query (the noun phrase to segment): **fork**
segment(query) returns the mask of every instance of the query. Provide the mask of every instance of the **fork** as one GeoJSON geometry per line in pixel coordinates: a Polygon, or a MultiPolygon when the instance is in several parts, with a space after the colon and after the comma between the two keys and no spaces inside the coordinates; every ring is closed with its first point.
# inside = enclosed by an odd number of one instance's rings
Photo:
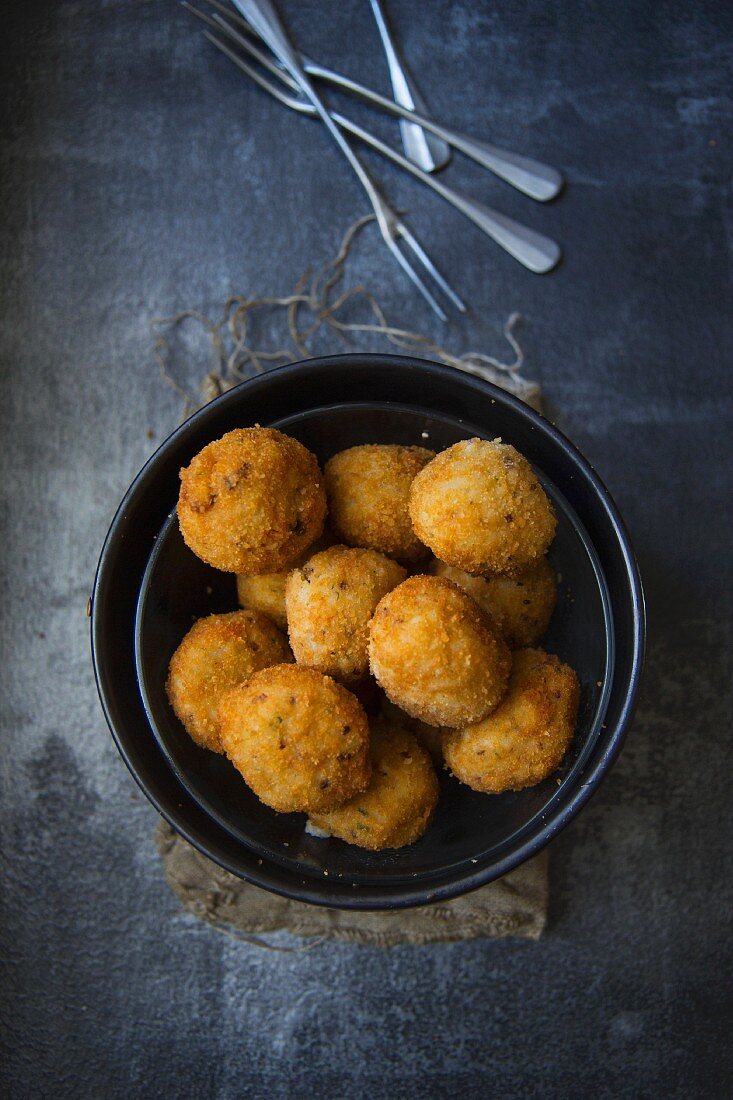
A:
{"type": "Polygon", "coordinates": [[[461,312],[465,312],[465,304],[442,276],[398,214],[388,202],[343,135],[306,73],[271,0],[234,0],[237,7],[285,67],[318,114],[364,188],[374,211],[381,234],[391,254],[434,311],[444,321],[448,320],[446,314],[399,246],[403,242],[446,295],[461,312]]]}
{"type": "MultiPolygon", "coordinates": [[[[427,107],[424,100],[401,60],[396,44],[393,38],[381,0],[370,0],[371,5],[386,57],[395,101],[405,107],[418,110],[423,114],[427,114],[427,107]]],[[[413,123],[400,119],[400,130],[404,149],[408,159],[427,172],[432,172],[444,167],[450,161],[451,151],[446,142],[413,123]]]]}
{"type": "MultiPolygon", "coordinates": [[[[307,56],[300,55],[301,64],[308,75],[349,93],[389,114],[416,124],[422,129],[438,136],[448,144],[526,195],[538,201],[547,202],[556,197],[564,185],[563,177],[553,168],[533,159],[510,152],[460,133],[400,104],[345,76],[318,64],[307,56]]],[[[209,5],[223,13],[249,35],[253,35],[253,30],[246,20],[221,0],[208,0],[209,5]]]]}
{"type": "MultiPolygon", "coordinates": [[[[561,250],[554,241],[485,206],[477,201],[461,194],[422,170],[392,147],[339,113],[332,111],[332,117],[336,124],[414,176],[437,193],[472,221],[481,230],[527,268],[536,273],[546,273],[553,269],[561,259],[561,250]]],[[[218,16],[209,17],[184,0],[184,7],[219,31],[223,31],[278,79],[279,85],[275,84],[245,61],[218,38],[208,32],[204,32],[206,38],[221,51],[258,85],[287,107],[311,117],[317,115],[314,106],[298,94],[298,86],[276,63],[218,16]]]]}

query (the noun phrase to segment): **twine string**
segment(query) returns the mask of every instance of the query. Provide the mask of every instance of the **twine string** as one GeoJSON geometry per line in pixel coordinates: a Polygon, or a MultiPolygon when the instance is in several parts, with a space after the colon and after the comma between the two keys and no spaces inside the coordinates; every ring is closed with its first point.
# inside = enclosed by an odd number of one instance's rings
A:
{"type": "Polygon", "coordinates": [[[312,342],[324,330],[348,346],[349,336],[359,334],[381,336],[393,346],[404,351],[426,355],[448,365],[489,380],[538,408],[540,395],[539,385],[520,376],[526,359],[514,331],[522,316],[517,312],[511,313],[502,329],[515,357],[508,363],[480,351],[456,355],[424,335],[389,323],[375,295],[362,284],[338,291],[355,238],[376,218],[372,214],[359,218],[347,230],[334,257],[315,272],[308,268],[299,278],[291,294],[283,296],[229,296],[217,321],[198,310],[190,309],[151,321],[154,356],[164,381],[184,400],[184,417],[254,373],[261,373],[274,363],[313,358],[312,342]],[[198,395],[193,393],[176,377],[185,373],[173,367],[172,333],[187,323],[194,323],[209,340],[212,365],[200,382],[198,395]],[[257,347],[254,326],[255,313],[284,311],[286,326],[292,347],[257,347]],[[364,322],[344,319],[345,310],[364,304],[372,318],[364,322]]]}

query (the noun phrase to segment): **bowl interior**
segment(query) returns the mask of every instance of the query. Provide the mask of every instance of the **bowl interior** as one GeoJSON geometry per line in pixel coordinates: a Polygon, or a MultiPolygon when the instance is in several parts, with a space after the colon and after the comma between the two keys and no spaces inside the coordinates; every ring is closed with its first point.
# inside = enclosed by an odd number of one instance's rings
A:
{"type": "MultiPolygon", "coordinates": [[[[237,603],[234,577],[205,565],[184,545],[173,510],[157,538],[142,582],[136,616],[135,656],[142,697],[153,732],[181,783],[201,807],[232,836],[261,858],[310,875],[324,871],[356,884],[391,881],[398,883],[442,874],[465,861],[497,859],[541,818],[545,818],[568,784],[572,785],[598,738],[605,713],[614,664],[613,625],[607,588],[596,552],[579,519],[557,487],[536,470],[557,511],[558,531],[549,556],[560,578],[558,605],[542,646],[574,667],[581,682],[581,702],[575,739],[560,771],[535,788],[494,796],[475,793],[441,770],[441,798],[431,826],[420,842],[402,849],[370,853],[334,839],[315,838],[304,831],[306,816],[299,814],[280,815],[259,802],[226,758],[197,747],[172,712],[165,693],[166,668],[175,649],[194,620],[206,614],[235,610],[237,603]]],[[[496,423],[479,426],[408,405],[359,403],[314,408],[272,424],[303,442],[323,462],[340,449],[366,442],[416,444],[439,450],[471,436],[512,440],[505,434],[498,405],[496,423]]]]}

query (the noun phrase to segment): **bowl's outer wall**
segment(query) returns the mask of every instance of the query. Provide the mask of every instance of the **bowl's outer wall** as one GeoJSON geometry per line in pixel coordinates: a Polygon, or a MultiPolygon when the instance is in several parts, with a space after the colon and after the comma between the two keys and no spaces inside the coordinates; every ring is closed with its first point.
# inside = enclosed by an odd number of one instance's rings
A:
{"type": "Polygon", "coordinates": [[[514,398],[493,386],[453,369],[405,357],[354,355],[332,357],[280,368],[245,383],[206,406],[186,422],[157,450],[130,487],[113,521],[99,562],[92,603],[92,647],[98,686],[108,723],[126,763],[151,801],[184,836],[221,865],[265,887],[318,904],[336,907],[371,908],[406,906],[453,896],[498,877],[540,849],[583,805],[618,752],[635,704],[643,656],[644,610],[639,574],[624,526],[604,486],[576,449],[551,425],[514,398]],[[134,616],[140,583],[154,542],[178,493],[178,473],[207,442],[242,424],[274,422],[316,405],[356,402],[402,402],[478,423],[504,421],[503,433],[561,490],[580,517],[600,557],[613,612],[617,656],[606,712],[606,727],[575,786],[522,841],[488,866],[461,867],[425,885],[403,885],[396,891],[380,884],[348,889],[332,878],[314,883],[294,877],[290,869],[262,863],[196,805],[167,766],[151,732],[138,690],[133,646],[134,616]]]}

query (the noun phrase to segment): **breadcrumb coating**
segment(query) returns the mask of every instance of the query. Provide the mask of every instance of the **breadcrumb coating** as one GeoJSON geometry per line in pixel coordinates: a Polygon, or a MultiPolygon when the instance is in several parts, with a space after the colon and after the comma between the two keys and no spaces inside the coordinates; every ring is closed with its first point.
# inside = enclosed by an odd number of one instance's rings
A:
{"type": "Polygon", "coordinates": [[[362,679],[368,671],[368,640],[369,624],[379,600],[404,579],[407,574],[402,567],[384,555],[373,550],[334,546],[315,555],[304,565],[289,574],[286,586],[286,608],[290,643],[297,661],[348,683],[362,679]]]}
{"type": "Polygon", "coordinates": [[[434,763],[439,767],[443,762],[442,746],[443,732],[441,728],[426,723],[414,718],[393,703],[384,693],[380,691],[380,712],[385,723],[391,726],[401,728],[412,734],[418,742],[429,754],[434,763]]]}
{"type": "Polygon", "coordinates": [[[216,752],[223,752],[217,711],[220,700],[226,692],[258,671],[269,666],[292,660],[286,639],[267,617],[257,612],[245,610],[224,614],[215,614],[198,620],[188,632],[176,650],[171,660],[166,688],[171,705],[192,739],[202,746],[216,752]]]}
{"type": "Polygon", "coordinates": [[[316,458],[299,442],[274,429],[254,427],[234,430],[204,447],[180,473],[181,484],[178,505],[178,517],[184,541],[197,556],[216,568],[229,572],[255,574],[281,571],[297,559],[321,534],[326,513],[325,487],[316,458]]]}
{"type": "Polygon", "coordinates": [[[572,741],[579,703],[579,684],[575,672],[556,657],[538,649],[527,648],[515,652],[508,693],[497,709],[487,719],[462,729],[444,732],[443,750],[446,765],[457,778],[475,790],[490,793],[521,789],[537,784],[551,774],[560,764],[572,741]]]}
{"type": "Polygon", "coordinates": [[[327,812],[366,789],[371,775],[368,720],[364,711],[354,696],[342,686],[315,670],[296,665],[284,664],[264,670],[223,696],[219,708],[221,739],[227,756],[262,802],[280,812],[327,812]]]}
{"type": "Polygon", "coordinates": [[[369,652],[372,673],[391,701],[412,716],[432,725],[457,727],[482,719],[497,706],[506,689],[511,663],[509,649],[488,617],[462,589],[446,579],[430,576],[410,577],[382,599],[371,622],[369,652]]]}
{"type": "Polygon", "coordinates": [[[236,579],[238,600],[240,606],[260,611],[266,614],[282,629],[287,629],[287,617],[285,605],[285,589],[290,569],[301,566],[316,553],[332,544],[334,540],[326,530],[321,537],[302,554],[290,567],[278,572],[250,575],[238,574],[236,579]]]}
{"type": "Polygon", "coordinates": [[[429,552],[413,531],[408,512],[408,502],[410,487],[416,474],[436,456],[434,452],[423,447],[375,444],[352,447],[333,456],[325,465],[324,472],[331,521],[340,538],[349,545],[374,549],[406,563],[418,561],[425,558],[429,552]]]}
{"type": "Polygon", "coordinates": [[[409,512],[415,533],[433,552],[438,559],[472,574],[514,573],[536,562],[544,556],[555,534],[556,520],[552,506],[529,463],[513,446],[474,438],[458,443],[437,455],[415,478],[410,491],[409,512]]]}
{"type": "Polygon", "coordinates": [[[470,595],[496,623],[510,648],[515,649],[536,645],[542,638],[550,622],[557,601],[557,581],[555,573],[547,558],[543,558],[535,565],[529,566],[513,576],[501,575],[478,577],[437,560],[433,562],[432,572],[456,583],[470,595]]]}
{"type": "Polygon", "coordinates": [[[439,784],[428,753],[420,746],[414,736],[398,726],[377,721],[372,725],[370,751],[373,777],[365,791],[331,812],[309,815],[315,826],[349,843],[371,850],[402,847],[418,840],[426,831],[438,801],[439,784]]]}
{"type": "Polygon", "coordinates": [[[204,447],[182,471],[177,511],[183,539],[193,552],[216,569],[235,573],[240,611],[204,617],[189,630],[171,659],[165,689],[176,714],[196,744],[226,755],[261,802],[279,812],[306,812],[315,828],[372,852],[412,844],[426,832],[439,798],[438,764],[476,791],[498,793],[539,784],[561,764],[573,737],[581,692],[575,671],[536,646],[547,629],[557,601],[557,579],[546,555],[558,525],[552,505],[527,459],[501,440],[468,439],[437,454],[423,447],[374,444],[352,447],[331,457],[321,474],[316,457],[296,440],[274,429],[256,427],[236,429],[204,447]]]}

